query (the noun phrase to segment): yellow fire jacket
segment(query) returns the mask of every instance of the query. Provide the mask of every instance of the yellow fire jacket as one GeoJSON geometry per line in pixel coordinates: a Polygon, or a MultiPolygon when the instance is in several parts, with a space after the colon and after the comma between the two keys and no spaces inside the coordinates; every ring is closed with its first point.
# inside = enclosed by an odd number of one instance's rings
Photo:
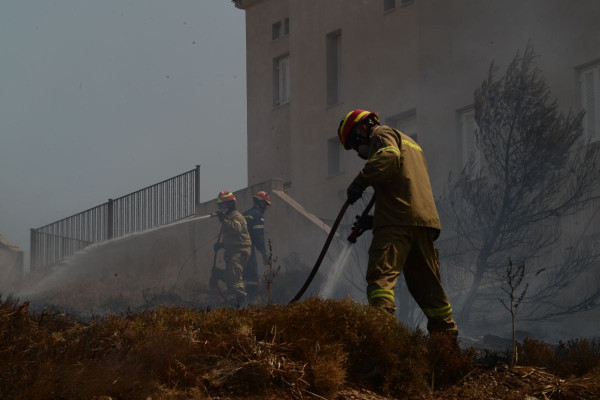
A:
{"type": "Polygon", "coordinates": [[[225,217],[222,222],[222,242],[226,252],[231,251],[236,251],[242,248],[251,246],[251,240],[248,231],[246,221],[242,214],[238,210],[233,210],[227,215],[225,217]]]}
{"type": "Polygon", "coordinates": [[[372,134],[368,155],[369,159],[354,181],[364,187],[373,186],[376,196],[374,219],[374,230],[379,227],[396,225],[426,227],[441,230],[439,218],[434,200],[429,178],[425,157],[420,146],[408,136],[387,126],[380,126],[372,134]]]}

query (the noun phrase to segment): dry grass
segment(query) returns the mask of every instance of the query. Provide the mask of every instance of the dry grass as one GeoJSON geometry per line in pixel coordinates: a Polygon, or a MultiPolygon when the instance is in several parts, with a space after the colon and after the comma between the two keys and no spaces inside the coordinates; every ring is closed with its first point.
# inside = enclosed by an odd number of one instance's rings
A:
{"type": "MultiPolygon", "coordinates": [[[[379,399],[388,396],[400,398],[482,398],[486,386],[478,380],[486,375],[500,383],[486,392],[499,394],[510,384],[520,388],[518,393],[537,393],[552,398],[568,398],[563,394],[581,393],[595,399],[600,390],[594,380],[600,376],[590,373],[580,378],[563,380],[538,367],[528,374],[525,369],[477,370],[474,366],[474,352],[468,351],[456,352],[447,337],[427,337],[418,331],[409,331],[386,314],[348,300],[334,301],[313,298],[293,305],[274,305],[240,310],[223,308],[210,311],[202,311],[180,307],[160,307],[145,312],[98,317],[87,323],[55,312],[30,313],[27,305],[8,299],[0,302],[0,398],[15,399],[115,399],[143,399],[262,398],[267,399],[298,398],[379,399]],[[437,391],[430,394],[432,376],[437,391]]],[[[582,345],[566,345],[560,356],[567,360],[583,360],[582,345]]]]}
{"type": "Polygon", "coordinates": [[[584,377],[566,380],[558,378],[543,368],[526,366],[509,367],[505,365],[500,365],[489,370],[477,369],[456,384],[442,391],[420,396],[420,399],[435,400],[472,400],[491,399],[514,400],[595,400],[600,399],[600,372],[591,372],[584,377]]]}
{"type": "Polygon", "coordinates": [[[205,396],[257,394],[282,390],[291,395],[312,392],[330,396],[336,393],[348,380],[391,393],[399,394],[416,393],[424,389],[428,370],[423,337],[419,332],[408,332],[388,316],[350,301],[329,301],[312,299],[289,306],[270,306],[239,310],[225,308],[204,312],[186,308],[160,307],[152,311],[97,318],[85,324],[62,314],[48,312],[33,314],[28,311],[28,304],[19,304],[9,299],[0,303],[0,337],[2,341],[0,383],[0,398],[38,399],[51,397],[72,398],[96,398],[103,396],[122,398],[144,398],[158,395],[175,398],[180,395],[205,396]]]}

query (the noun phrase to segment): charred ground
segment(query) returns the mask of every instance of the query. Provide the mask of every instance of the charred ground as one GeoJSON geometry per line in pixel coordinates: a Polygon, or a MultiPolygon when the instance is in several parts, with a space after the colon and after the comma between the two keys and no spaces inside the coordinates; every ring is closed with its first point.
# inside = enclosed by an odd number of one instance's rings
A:
{"type": "Polygon", "coordinates": [[[556,348],[530,338],[520,345],[520,366],[508,368],[503,357],[471,349],[456,353],[447,337],[428,337],[421,332],[408,330],[389,316],[349,300],[325,300],[313,298],[293,305],[277,305],[235,309],[198,310],[184,307],[161,307],[141,312],[97,317],[85,322],[55,311],[31,312],[28,304],[9,299],[0,302],[0,397],[20,399],[97,399],[282,398],[369,399],[409,398],[422,399],[467,399],[496,398],[500,399],[547,398],[557,399],[600,398],[600,344],[593,340],[579,340],[563,343],[556,348]]]}

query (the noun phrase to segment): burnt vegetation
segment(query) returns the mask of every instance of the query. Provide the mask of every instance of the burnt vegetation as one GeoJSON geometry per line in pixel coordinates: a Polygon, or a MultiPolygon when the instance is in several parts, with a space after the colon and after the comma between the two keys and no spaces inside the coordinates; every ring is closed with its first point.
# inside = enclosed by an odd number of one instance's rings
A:
{"type": "Polygon", "coordinates": [[[584,136],[583,125],[584,112],[564,112],[554,100],[541,71],[536,65],[538,56],[530,43],[522,53],[518,52],[501,77],[495,62],[490,65],[488,76],[474,94],[475,148],[460,174],[450,178],[446,192],[438,202],[448,241],[444,262],[463,267],[468,277],[459,290],[467,295],[457,311],[460,324],[474,324],[497,307],[498,277],[510,256],[516,264],[527,264],[536,275],[530,277],[530,289],[520,308],[520,320],[529,322],[557,320],[576,313],[599,307],[600,291],[596,283],[589,282],[600,259],[590,222],[596,215],[595,205],[600,187],[600,148],[584,136]],[[567,227],[576,225],[577,229],[569,235],[567,227]],[[579,287],[576,296],[569,295],[575,286],[579,287]]]}
{"type": "Polygon", "coordinates": [[[223,308],[201,311],[184,307],[162,307],[137,313],[97,316],[86,323],[56,311],[30,312],[27,303],[21,304],[9,298],[0,302],[0,397],[20,399],[60,398],[64,399],[99,398],[142,399],[227,398],[364,398],[368,399],[399,398],[441,399],[452,398],[476,398],[510,389],[514,395],[534,395],[543,389],[550,398],[600,398],[600,347],[597,341],[580,340],[562,343],[556,348],[531,338],[520,344],[520,364],[527,363],[532,366],[510,368],[501,363],[487,366],[479,362],[474,348],[457,352],[446,336],[426,336],[420,331],[408,330],[388,315],[350,300],[325,300],[314,298],[290,305],[273,305],[240,309],[223,308]]]}

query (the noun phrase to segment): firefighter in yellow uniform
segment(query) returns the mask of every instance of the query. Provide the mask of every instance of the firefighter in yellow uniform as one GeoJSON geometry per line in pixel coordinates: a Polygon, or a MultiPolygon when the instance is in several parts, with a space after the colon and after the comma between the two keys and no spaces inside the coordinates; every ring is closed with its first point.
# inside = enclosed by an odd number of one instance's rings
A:
{"type": "Polygon", "coordinates": [[[438,254],[432,243],[439,235],[441,227],[432,192],[425,158],[422,149],[413,139],[397,130],[381,125],[375,113],[363,110],[353,110],[339,123],[338,134],[341,142],[346,150],[354,149],[367,162],[347,190],[348,202],[352,204],[358,200],[366,187],[373,186],[376,198],[374,216],[356,222],[364,229],[373,229],[373,237],[369,252],[369,259],[366,277],[368,301],[370,305],[383,308],[393,314],[396,310],[394,289],[399,273],[403,272],[409,291],[428,319],[428,332],[447,332],[457,336],[457,327],[452,315],[452,309],[441,283],[438,254]]]}
{"type": "Polygon", "coordinates": [[[247,303],[247,295],[243,279],[243,272],[244,268],[248,262],[251,252],[251,242],[247,227],[246,221],[242,214],[236,210],[236,199],[233,193],[224,190],[219,193],[217,203],[220,210],[212,215],[218,216],[221,222],[221,231],[222,241],[215,243],[214,250],[217,251],[221,248],[224,248],[224,253],[225,269],[223,278],[228,290],[228,300],[232,306],[246,307],[247,303]]]}

